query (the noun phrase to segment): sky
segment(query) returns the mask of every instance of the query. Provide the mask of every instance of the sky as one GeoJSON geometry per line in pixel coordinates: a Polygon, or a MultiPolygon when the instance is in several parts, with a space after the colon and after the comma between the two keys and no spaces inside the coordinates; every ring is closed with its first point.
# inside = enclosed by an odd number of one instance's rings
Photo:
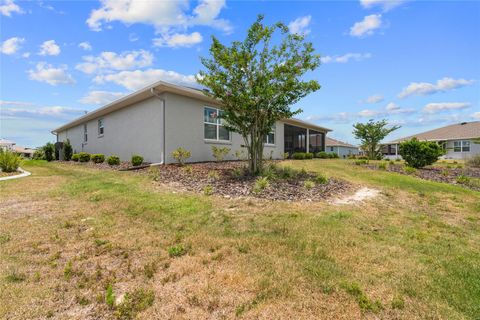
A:
{"type": "Polygon", "coordinates": [[[321,56],[322,65],[305,77],[318,80],[322,88],[311,94],[291,108],[304,110],[297,117],[331,129],[330,136],[352,143],[357,143],[352,134],[352,124],[385,118],[392,125],[402,125],[387,140],[409,135],[454,123],[480,120],[480,1],[409,1],[405,0],[307,1],[222,1],[212,0],[186,1],[105,0],[99,1],[28,1],[0,0],[0,138],[16,141],[18,145],[36,147],[55,140],[51,130],[85,113],[159,80],[189,85],[194,85],[196,75],[202,68],[199,57],[208,57],[212,34],[225,44],[244,39],[247,30],[259,14],[265,15],[265,23],[284,22],[292,33],[303,34],[321,56]]]}

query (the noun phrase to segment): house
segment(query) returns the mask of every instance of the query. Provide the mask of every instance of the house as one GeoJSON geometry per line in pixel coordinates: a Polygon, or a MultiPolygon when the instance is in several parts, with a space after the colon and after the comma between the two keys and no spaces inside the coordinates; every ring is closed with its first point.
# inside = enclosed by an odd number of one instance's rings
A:
{"type": "MultiPolygon", "coordinates": [[[[86,114],[52,131],[56,136],[58,145],[69,139],[75,152],[101,153],[107,155],[117,155],[123,160],[129,160],[133,154],[141,154],[146,162],[164,164],[175,162],[170,153],[181,146],[191,152],[190,162],[213,161],[211,146],[229,147],[231,151],[226,160],[236,160],[235,151],[241,151],[246,155],[243,138],[239,134],[228,131],[219,117],[222,107],[219,101],[207,97],[202,90],[160,81],[86,114]]],[[[277,122],[269,135],[265,137],[265,156],[277,159],[283,158],[284,153],[305,152],[317,152],[325,150],[325,137],[329,129],[297,119],[287,119],[277,122]]]]}
{"type": "Polygon", "coordinates": [[[15,142],[9,140],[3,139],[0,138],[0,149],[4,151],[12,151],[15,144],[15,142]]]}
{"type": "Polygon", "coordinates": [[[326,152],[329,153],[335,153],[341,158],[346,158],[350,155],[358,155],[360,151],[358,147],[338,140],[328,137],[326,137],[326,152]]]}
{"type": "Polygon", "coordinates": [[[25,158],[32,158],[34,153],[35,153],[36,149],[29,148],[27,147],[18,146],[14,145],[12,151],[20,155],[25,158]]]}
{"type": "Polygon", "coordinates": [[[480,144],[476,143],[472,140],[480,138],[480,121],[476,121],[472,122],[464,122],[443,127],[414,135],[395,140],[382,144],[383,148],[383,153],[386,158],[402,158],[398,153],[399,149],[399,144],[404,141],[409,140],[415,137],[419,140],[424,141],[434,141],[443,145],[445,149],[446,153],[443,157],[445,159],[466,159],[480,154],[480,144]]]}

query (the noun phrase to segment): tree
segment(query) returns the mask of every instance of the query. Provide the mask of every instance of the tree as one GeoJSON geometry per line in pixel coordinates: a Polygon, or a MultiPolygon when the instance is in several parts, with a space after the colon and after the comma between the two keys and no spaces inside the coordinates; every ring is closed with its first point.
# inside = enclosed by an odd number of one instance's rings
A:
{"type": "Polygon", "coordinates": [[[64,160],[66,161],[70,161],[73,153],[73,149],[71,144],[68,138],[63,144],[63,152],[64,160]]]}
{"type": "Polygon", "coordinates": [[[43,148],[45,159],[46,160],[50,162],[50,161],[54,160],[55,147],[54,146],[51,142],[48,142],[43,148]]]}
{"type": "Polygon", "coordinates": [[[245,41],[234,41],[230,46],[222,45],[217,38],[213,36],[210,50],[211,58],[200,58],[206,70],[200,71],[196,80],[210,90],[204,90],[206,95],[219,101],[222,106],[221,120],[229,131],[238,133],[242,136],[248,153],[249,169],[251,174],[257,174],[262,171],[263,151],[263,141],[265,136],[270,133],[276,121],[292,117],[302,110],[291,111],[290,106],[309,94],[321,88],[316,80],[305,81],[301,78],[307,71],[316,69],[320,63],[320,56],[315,54],[311,43],[304,41],[304,35],[290,34],[287,26],[282,23],[277,23],[271,26],[262,25],[264,17],[259,15],[256,22],[249,28],[245,41]],[[277,30],[281,34],[277,43],[273,45],[277,30]]]}
{"type": "Polygon", "coordinates": [[[412,138],[411,140],[402,142],[399,149],[399,153],[408,165],[415,168],[421,168],[434,163],[438,161],[439,157],[445,154],[445,151],[441,145],[436,142],[428,141],[420,141],[416,138],[412,138]]]}
{"type": "Polygon", "coordinates": [[[365,123],[358,123],[354,124],[354,128],[353,133],[356,138],[361,140],[362,147],[367,153],[368,158],[373,160],[381,157],[380,143],[387,135],[396,130],[400,128],[400,126],[394,126],[387,128],[388,123],[385,119],[376,122],[372,119],[365,123]]]}

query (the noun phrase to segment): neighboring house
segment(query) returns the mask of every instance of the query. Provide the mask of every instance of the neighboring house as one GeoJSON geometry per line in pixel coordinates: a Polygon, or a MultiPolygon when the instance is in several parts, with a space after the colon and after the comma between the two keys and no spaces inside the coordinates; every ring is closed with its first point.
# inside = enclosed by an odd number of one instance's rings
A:
{"type": "Polygon", "coordinates": [[[15,144],[15,142],[4,139],[0,139],[0,149],[4,151],[12,151],[15,144]]]}
{"type": "Polygon", "coordinates": [[[18,146],[14,146],[12,151],[24,157],[25,158],[32,158],[34,153],[35,153],[36,149],[29,148],[25,147],[18,146]]]}
{"type": "MultiPolygon", "coordinates": [[[[211,146],[229,147],[231,151],[226,159],[230,160],[237,159],[234,155],[237,150],[243,150],[243,154],[246,155],[243,138],[238,134],[229,132],[219,118],[222,106],[219,101],[207,97],[202,90],[181,86],[160,81],[156,83],[84,115],[52,131],[57,137],[57,143],[69,139],[75,152],[101,153],[107,155],[117,155],[123,160],[129,160],[134,153],[144,157],[146,162],[157,163],[171,163],[175,162],[170,153],[181,146],[192,153],[189,162],[213,161],[211,146]]],[[[325,135],[331,130],[293,118],[277,122],[269,135],[265,139],[265,156],[280,160],[286,152],[317,152],[325,150],[325,135]]]]}
{"type": "Polygon", "coordinates": [[[388,142],[383,144],[383,153],[386,158],[402,158],[398,153],[399,149],[399,144],[404,141],[409,140],[415,137],[419,140],[426,141],[434,141],[443,145],[447,153],[442,158],[449,159],[465,159],[480,154],[480,144],[474,143],[473,139],[477,139],[480,138],[480,121],[475,121],[473,122],[464,122],[457,124],[451,125],[414,135],[388,142]]]}
{"type": "Polygon", "coordinates": [[[326,140],[326,152],[329,153],[335,153],[341,158],[346,158],[350,155],[357,155],[361,152],[360,151],[358,147],[338,140],[331,138],[327,137],[326,140]]]}

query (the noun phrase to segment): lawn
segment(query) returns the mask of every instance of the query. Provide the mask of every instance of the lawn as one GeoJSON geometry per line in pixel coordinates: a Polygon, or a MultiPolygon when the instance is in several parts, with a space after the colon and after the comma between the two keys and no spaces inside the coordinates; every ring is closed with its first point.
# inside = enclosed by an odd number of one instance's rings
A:
{"type": "Polygon", "coordinates": [[[21,167],[33,173],[29,178],[0,182],[0,319],[54,318],[61,319],[125,318],[156,318],[213,319],[220,318],[307,319],[480,319],[480,193],[456,186],[426,181],[400,174],[372,170],[353,165],[346,160],[315,160],[289,161],[282,164],[319,172],[381,190],[380,196],[361,204],[337,206],[325,202],[295,203],[223,198],[182,192],[153,183],[148,176],[129,172],[116,172],[37,161],[26,161],[21,167]]]}

